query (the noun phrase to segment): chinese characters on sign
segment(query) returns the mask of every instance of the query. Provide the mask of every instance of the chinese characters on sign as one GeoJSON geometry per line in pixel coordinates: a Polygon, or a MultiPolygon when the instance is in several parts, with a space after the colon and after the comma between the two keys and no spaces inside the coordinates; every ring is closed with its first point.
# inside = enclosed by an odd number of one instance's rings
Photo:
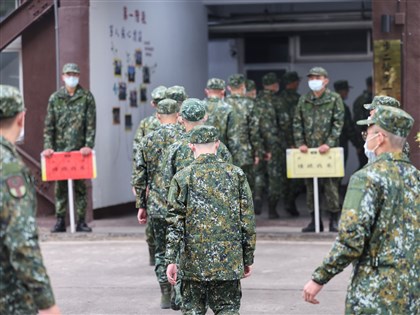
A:
{"type": "Polygon", "coordinates": [[[401,40],[374,40],[374,68],[375,90],[375,95],[387,95],[395,98],[401,100],[401,40]]]}
{"type": "Polygon", "coordinates": [[[317,148],[310,148],[307,153],[302,153],[297,149],[287,149],[286,153],[287,161],[287,178],[312,178],[317,177],[321,178],[326,177],[344,177],[344,157],[343,150],[340,146],[339,148],[331,148],[326,154],[320,154],[317,148]]]}
{"type": "Polygon", "coordinates": [[[96,160],[94,150],[89,156],[84,156],[78,151],[73,151],[69,152],[57,152],[48,158],[41,156],[42,174],[42,180],[45,181],[65,180],[72,179],[87,179],[96,178],[96,160]]]}

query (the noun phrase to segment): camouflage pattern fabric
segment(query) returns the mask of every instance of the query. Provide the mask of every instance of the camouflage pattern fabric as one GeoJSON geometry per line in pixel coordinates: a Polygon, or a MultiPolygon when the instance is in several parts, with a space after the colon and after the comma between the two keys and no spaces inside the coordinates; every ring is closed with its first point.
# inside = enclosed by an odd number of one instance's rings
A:
{"type": "MultiPolygon", "coordinates": [[[[183,135],[182,139],[177,141],[170,146],[169,147],[165,156],[162,167],[163,181],[166,188],[168,192],[172,178],[178,172],[191,164],[194,160],[194,155],[192,151],[189,147],[190,140],[193,129],[183,135]]],[[[232,156],[226,146],[221,142],[218,149],[216,156],[220,159],[227,163],[232,163],[232,156]]]]}
{"type": "Polygon", "coordinates": [[[233,157],[234,164],[240,167],[247,165],[253,165],[255,156],[261,157],[262,150],[261,149],[261,144],[259,132],[259,124],[257,116],[253,114],[254,108],[253,102],[248,98],[237,95],[231,95],[226,98],[227,103],[231,105],[234,112],[235,121],[234,125],[235,127],[234,132],[236,135],[236,140],[235,147],[229,149],[233,157]]]}
{"type": "Polygon", "coordinates": [[[27,315],[38,314],[38,309],[45,309],[54,305],[55,301],[49,278],[43,263],[38,241],[38,234],[36,220],[36,196],[33,181],[28,169],[24,165],[17,153],[13,144],[0,135],[0,158],[1,162],[0,177],[1,204],[0,221],[0,314],[23,314],[27,315]]]}
{"type": "MultiPolygon", "coordinates": [[[[321,208],[331,213],[336,213],[340,211],[339,194],[339,184],[342,179],[338,177],[336,178],[318,178],[319,194],[319,200],[323,202],[320,205],[321,208]]],[[[314,212],[314,195],[313,178],[305,178],[304,180],[306,187],[306,202],[307,206],[311,213],[314,212]]]]}
{"type": "Polygon", "coordinates": [[[49,100],[46,118],[45,117],[44,140],[44,149],[52,149],[55,151],[63,151],[67,152],[81,149],[83,147],[93,148],[95,143],[96,121],[96,107],[93,95],[89,91],[82,89],[79,84],[73,96],[70,96],[64,87],[52,94],[49,100]]]}
{"type": "MultiPolygon", "coordinates": [[[[306,144],[310,148],[316,148],[326,143],[329,147],[337,147],[339,143],[339,137],[341,133],[344,122],[344,106],[341,97],[336,93],[326,89],[322,96],[318,98],[314,97],[312,91],[300,97],[295,113],[293,123],[294,139],[296,147],[306,144]]],[[[339,204],[338,182],[336,178],[330,179],[323,178],[320,182],[320,188],[323,192],[329,211],[334,213],[340,211],[339,204]]],[[[313,213],[313,189],[311,180],[305,180],[307,191],[307,203],[309,208],[313,213]]]]}
{"type": "Polygon", "coordinates": [[[224,281],[201,281],[183,280],[182,289],[181,293],[183,297],[183,303],[181,307],[182,314],[194,315],[197,314],[206,314],[208,307],[216,314],[220,314],[239,315],[240,303],[242,295],[240,280],[224,281]]]}
{"type": "Polygon", "coordinates": [[[168,264],[176,262],[176,257],[180,252],[180,269],[178,273],[182,280],[186,279],[198,281],[215,281],[238,280],[243,277],[244,267],[253,265],[256,240],[255,227],[255,219],[251,192],[244,173],[240,168],[217,159],[214,154],[201,154],[191,165],[177,173],[172,180],[168,196],[169,211],[166,218],[168,225],[166,256],[166,260],[168,264]]]}
{"type": "Polygon", "coordinates": [[[146,208],[149,222],[155,238],[155,272],[159,283],[167,283],[166,270],[166,266],[164,260],[166,242],[165,244],[166,226],[165,218],[167,211],[166,198],[166,191],[163,184],[163,180],[161,170],[163,161],[167,148],[181,136],[182,130],[178,124],[164,124],[157,129],[146,136],[138,143],[134,142],[133,153],[134,165],[132,177],[132,185],[135,189],[136,193],[136,208],[146,208]],[[148,187],[148,196],[146,196],[146,190],[148,187]]]}
{"type": "MultiPolygon", "coordinates": [[[[85,218],[87,203],[87,190],[85,180],[74,180],[73,185],[74,193],[77,197],[75,200],[75,206],[78,219],[85,218]]],[[[67,207],[68,203],[68,181],[57,181],[55,185],[55,197],[56,217],[65,217],[67,207]]]]}
{"type": "Polygon", "coordinates": [[[205,104],[208,117],[207,121],[204,124],[209,125],[216,127],[219,131],[219,140],[226,145],[230,152],[235,148],[238,141],[236,138],[235,115],[232,107],[221,99],[216,97],[211,97],[203,100],[204,105],[205,104]]]}
{"type": "Polygon", "coordinates": [[[420,232],[420,223],[418,214],[420,213],[420,172],[414,167],[403,153],[382,153],[374,162],[367,165],[351,177],[344,202],[338,236],[329,253],[325,258],[321,266],[316,269],[312,276],[313,280],[321,284],[327,283],[332,277],[339,273],[349,264],[353,262],[353,271],[348,289],[346,303],[346,314],[417,314],[420,307],[420,290],[419,286],[420,270],[420,232]]]}
{"type": "Polygon", "coordinates": [[[0,108],[0,119],[5,118],[9,118],[13,117],[24,110],[24,106],[23,101],[21,94],[17,88],[11,86],[5,85],[0,85],[0,101],[1,99],[0,108]]]}
{"type": "MultiPolygon", "coordinates": [[[[364,104],[368,104],[372,103],[373,97],[373,93],[366,90],[362,94],[357,97],[353,104],[353,119],[355,122],[359,120],[366,119],[370,115],[368,110],[364,107],[364,104]]],[[[369,161],[362,150],[358,154],[359,164],[359,168],[363,167],[369,161]]],[[[363,138],[362,140],[361,132],[366,131],[366,126],[355,126],[360,143],[364,143],[363,138]]]]}
{"type": "Polygon", "coordinates": [[[156,115],[151,115],[141,120],[135,134],[135,138],[139,139],[142,138],[158,128],[160,126],[160,122],[159,121],[156,117],[156,115]]]}

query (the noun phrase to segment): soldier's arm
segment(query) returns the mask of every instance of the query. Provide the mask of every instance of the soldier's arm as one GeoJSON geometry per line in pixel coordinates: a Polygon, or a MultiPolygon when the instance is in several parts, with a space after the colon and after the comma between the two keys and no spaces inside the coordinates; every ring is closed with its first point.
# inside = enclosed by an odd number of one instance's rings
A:
{"type": "Polygon", "coordinates": [[[352,176],[344,202],[342,215],[340,220],[339,233],[329,253],[324,259],[321,265],[316,269],[312,275],[312,279],[317,283],[322,285],[326,283],[337,274],[362,255],[367,243],[371,237],[371,230],[375,220],[375,205],[372,201],[377,200],[377,189],[365,173],[359,173],[352,176]]]}
{"type": "Polygon", "coordinates": [[[330,147],[330,148],[335,146],[338,144],[338,140],[341,134],[344,123],[344,114],[345,112],[343,103],[340,97],[338,97],[335,101],[334,111],[333,116],[332,122],[331,131],[325,143],[326,144],[330,147]]]}
{"type": "Polygon", "coordinates": [[[296,148],[297,147],[299,147],[303,145],[306,145],[304,138],[304,125],[303,127],[304,122],[302,109],[302,105],[304,101],[304,96],[301,96],[297,105],[293,119],[293,136],[296,148]]]}
{"type": "Polygon", "coordinates": [[[258,115],[255,114],[254,104],[252,104],[251,109],[250,109],[248,118],[249,120],[250,139],[254,155],[254,157],[262,158],[262,152],[261,139],[259,127],[259,119],[258,115]]]}
{"type": "Polygon", "coordinates": [[[93,148],[95,146],[96,124],[96,105],[95,100],[93,96],[90,92],[87,92],[87,98],[86,96],[87,105],[86,126],[85,124],[86,130],[86,138],[85,147],[93,148]]]}
{"type": "Polygon", "coordinates": [[[175,144],[170,145],[166,151],[165,152],[164,158],[162,164],[161,170],[163,183],[166,193],[165,200],[166,200],[168,195],[170,186],[172,179],[176,173],[176,163],[175,163],[177,148],[178,150],[179,146],[177,143],[173,143],[175,144]]]}
{"type": "Polygon", "coordinates": [[[15,274],[24,284],[29,290],[38,309],[47,309],[55,305],[55,301],[48,274],[44,266],[38,241],[38,236],[34,209],[31,200],[28,200],[28,192],[25,196],[5,198],[10,194],[6,191],[2,191],[2,198],[5,197],[1,217],[1,224],[4,229],[4,243],[9,253],[9,258],[15,274]]]}
{"type": "Polygon", "coordinates": [[[231,153],[235,152],[239,142],[238,135],[237,126],[237,122],[234,111],[230,111],[228,115],[227,120],[226,137],[227,141],[226,145],[231,153]]]}
{"type": "Polygon", "coordinates": [[[134,189],[136,193],[136,208],[146,208],[147,202],[146,192],[148,181],[147,167],[147,163],[145,153],[145,147],[147,144],[147,138],[143,138],[142,140],[136,149],[133,157],[133,167],[131,184],[134,189]]]}
{"type": "Polygon", "coordinates": [[[176,259],[180,251],[181,246],[181,242],[184,237],[184,230],[186,210],[187,194],[187,189],[186,185],[180,185],[180,179],[182,177],[177,175],[172,179],[168,195],[168,210],[166,218],[166,221],[168,225],[166,236],[166,245],[165,260],[167,264],[176,264],[176,259]]]}
{"type": "Polygon", "coordinates": [[[254,254],[256,242],[256,234],[255,230],[256,226],[255,219],[253,204],[252,193],[245,175],[241,170],[239,176],[239,193],[241,212],[240,218],[241,222],[242,241],[243,247],[243,257],[245,266],[251,266],[254,261],[254,254]]]}
{"type": "Polygon", "coordinates": [[[56,123],[54,107],[54,100],[53,96],[51,96],[48,103],[47,112],[45,119],[44,126],[44,131],[43,135],[44,141],[44,150],[47,149],[55,149],[55,123],[56,123]]]}

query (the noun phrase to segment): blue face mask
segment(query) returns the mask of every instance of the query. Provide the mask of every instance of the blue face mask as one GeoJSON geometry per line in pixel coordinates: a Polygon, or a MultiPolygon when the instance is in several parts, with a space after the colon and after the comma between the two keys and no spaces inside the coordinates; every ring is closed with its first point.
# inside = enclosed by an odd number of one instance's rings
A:
{"type": "Polygon", "coordinates": [[[372,137],[368,139],[366,139],[364,146],[364,152],[366,156],[368,159],[368,163],[370,163],[376,160],[376,156],[375,152],[376,150],[379,146],[379,143],[373,150],[369,150],[367,146],[368,141],[372,140],[373,139],[378,136],[380,135],[378,134],[377,134],[372,137]]]}

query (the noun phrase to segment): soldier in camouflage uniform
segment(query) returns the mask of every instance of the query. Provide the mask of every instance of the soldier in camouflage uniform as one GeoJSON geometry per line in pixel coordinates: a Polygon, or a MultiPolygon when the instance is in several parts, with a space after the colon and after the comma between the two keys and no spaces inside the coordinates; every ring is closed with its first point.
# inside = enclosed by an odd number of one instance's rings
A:
{"type": "Polygon", "coordinates": [[[167,211],[166,201],[161,169],[163,161],[167,148],[181,136],[182,131],[180,126],[177,122],[179,105],[175,100],[169,99],[164,99],[158,103],[157,110],[157,116],[161,125],[154,131],[143,138],[136,148],[132,149],[137,153],[134,157],[135,163],[132,176],[132,184],[136,193],[136,208],[138,208],[138,219],[140,224],[145,224],[149,220],[155,236],[155,272],[160,285],[162,294],[161,299],[161,308],[170,308],[170,303],[171,287],[167,280],[165,271],[166,267],[164,259],[165,251],[165,247],[166,223],[165,218],[167,211]]]}
{"type": "MultiPolygon", "coordinates": [[[[294,138],[295,144],[302,153],[307,153],[309,148],[317,148],[321,154],[328,152],[330,148],[339,146],[339,138],[344,122],[344,107],[340,96],[336,93],[331,91],[327,88],[328,81],[328,73],[324,68],[318,67],[313,67],[308,74],[308,85],[312,91],[300,97],[295,113],[293,124],[294,138]]],[[[329,228],[330,232],[337,232],[339,215],[340,211],[338,185],[340,179],[334,178],[321,178],[319,181],[320,190],[323,194],[325,201],[325,205],[330,214],[330,219],[329,228]]],[[[302,232],[315,232],[313,179],[305,179],[307,195],[307,205],[311,212],[311,221],[307,227],[302,229],[302,232]]],[[[322,219],[320,225],[320,230],[323,231],[322,219]]]]}
{"type": "Polygon", "coordinates": [[[206,125],[210,125],[216,127],[219,132],[220,141],[226,145],[229,151],[233,151],[238,141],[236,138],[235,130],[235,119],[233,109],[231,106],[224,101],[225,89],[225,81],[217,78],[212,78],[208,80],[205,91],[207,98],[203,100],[206,107],[207,117],[206,125]]]}
{"type": "Polygon", "coordinates": [[[330,251],[321,264],[312,275],[312,280],[305,285],[303,292],[304,299],[310,303],[318,304],[317,294],[327,282],[351,263],[353,264],[352,278],[348,286],[345,310],[345,314],[418,314],[420,309],[420,292],[419,288],[420,270],[420,222],[419,218],[420,208],[420,172],[411,163],[406,155],[401,150],[414,122],[411,116],[399,108],[379,105],[371,120],[358,121],[358,124],[368,125],[366,145],[369,151],[373,151],[377,158],[351,177],[343,206],[343,211],[340,222],[339,233],[330,251]]]}
{"type": "Polygon", "coordinates": [[[166,98],[168,98],[177,101],[180,110],[181,105],[184,100],[188,98],[188,96],[184,87],[175,85],[175,86],[170,87],[166,90],[165,97],[166,98]]]}
{"type": "Polygon", "coordinates": [[[269,219],[275,219],[279,217],[276,208],[277,203],[281,196],[280,159],[280,142],[278,136],[278,132],[275,109],[270,102],[256,96],[256,91],[255,82],[251,80],[247,80],[246,89],[247,87],[247,96],[253,100],[255,105],[254,112],[258,119],[259,123],[260,138],[262,139],[262,145],[264,153],[263,158],[258,164],[254,166],[255,174],[254,205],[255,214],[261,214],[262,202],[262,196],[265,185],[268,183],[267,188],[268,197],[269,219]]]}
{"type": "MultiPolygon", "coordinates": [[[[354,121],[359,121],[357,120],[365,119],[370,113],[364,108],[364,104],[368,104],[372,103],[373,96],[372,93],[372,78],[371,76],[366,79],[366,88],[361,95],[357,97],[353,104],[353,117],[354,121]]],[[[358,152],[359,165],[359,169],[363,167],[368,161],[364,153],[362,152],[358,152]]],[[[358,135],[367,130],[365,126],[357,126],[356,124],[356,128],[358,135]]],[[[364,142],[361,136],[359,136],[359,142],[363,143],[364,142]]]]}
{"type": "MultiPolygon", "coordinates": [[[[369,114],[372,117],[375,112],[376,108],[380,105],[390,106],[400,108],[401,106],[399,101],[394,98],[387,96],[375,96],[373,99],[371,104],[364,104],[364,108],[370,111],[369,114]]],[[[406,141],[403,148],[403,153],[407,155],[407,157],[410,157],[410,147],[408,141],[406,141]]],[[[365,140],[366,132],[362,132],[362,136],[363,140],[365,140]]],[[[373,162],[374,158],[370,160],[368,156],[368,163],[373,162]]]]}
{"type": "MultiPolygon", "coordinates": [[[[133,145],[133,149],[138,148],[138,145],[143,137],[155,130],[161,125],[155,114],[152,115],[141,120],[138,127],[134,138],[133,145]]],[[[155,263],[155,248],[154,244],[155,242],[154,237],[153,230],[150,224],[146,223],[145,233],[149,251],[149,264],[154,267],[155,263]]],[[[151,94],[152,98],[151,104],[153,108],[156,108],[158,103],[165,98],[165,95],[167,88],[163,86],[158,86],[153,90],[151,94]]],[[[135,157],[137,152],[133,150],[133,158],[135,157]]],[[[135,163],[134,158],[132,163],[135,163]]],[[[134,196],[135,192],[133,188],[134,196]]]]}
{"type": "Polygon", "coordinates": [[[168,280],[174,284],[178,276],[182,279],[182,314],[205,314],[208,306],[217,314],[239,314],[241,295],[240,279],[251,275],[256,241],[255,224],[251,192],[245,174],[240,168],[218,159],[216,153],[218,144],[217,131],[213,126],[199,126],[194,129],[190,139],[190,146],[196,158],[194,162],[176,174],[172,180],[168,198],[169,210],[166,218],[168,226],[166,255],[168,280]],[[175,259],[180,253],[180,267],[178,271],[175,259]]]}
{"type": "Polygon", "coordinates": [[[24,125],[25,111],[21,95],[16,88],[5,85],[0,85],[0,194],[1,198],[0,217],[0,314],[11,315],[59,314],[60,312],[56,305],[50,281],[44,266],[38,241],[38,236],[36,220],[36,197],[33,180],[28,169],[23,163],[16,150],[15,143],[24,125]]]}
{"type": "Polygon", "coordinates": [[[345,107],[344,123],[339,142],[339,146],[343,147],[344,153],[344,161],[346,165],[348,155],[348,142],[351,141],[355,148],[358,154],[363,151],[363,142],[359,140],[361,140],[360,134],[357,130],[353,121],[350,110],[348,106],[344,101],[347,99],[349,92],[350,87],[347,80],[339,80],[334,83],[334,88],[335,92],[339,94],[343,101],[344,109],[345,107]]]}
{"type": "MultiPolygon", "coordinates": [[[[172,179],[175,174],[189,165],[194,161],[194,156],[189,146],[191,134],[193,132],[194,128],[203,124],[206,118],[206,110],[203,102],[194,98],[189,98],[182,103],[181,110],[181,122],[185,128],[186,133],[182,135],[181,139],[175,142],[167,148],[167,153],[163,162],[162,171],[163,180],[167,193],[169,190],[170,184],[172,179]]],[[[171,300],[171,308],[178,311],[181,304],[180,285],[179,280],[177,284],[174,288],[171,300]]],[[[219,158],[227,163],[232,163],[232,156],[224,144],[221,142],[216,154],[219,158]]]]}
{"type": "MultiPolygon", "coordinates": [[[[90,155],[95,143],[96,121],[96,107],[94,98],[90,91],[84,89],[78,84],[80,72],[79,67],[73,63],[64,64],[62,78],[65,85],[51,95],[48,103],[47,114],[45,119],[44,136],[44,150],[41,154],[48,159],[55,152],[68,152],[78,150],[85,156],[90,155]]],[[[55,188],[55,204],[57,221],[51,232],[66,232],[65,217],[68,200],[68,185],[67,181],[57,181],[55,188]]],[[[74,180],[75,202],[78,220],[76,228],[76,232],[92,232],[91,228],[87,226],[85,219],[87,203],[87,193],[85,180],[74,180]]]]}
{"type": "MultiPolygon", "coordinates": [[[[291,148],[295,148],[295,145],[293,135],[293,121],[296,107],[298,103],[300,96],[297,92],[299,86],[300,80],[298,73],[294,71],[284,73],[282,79],[285,89],[280,93],[278,103],[279,112],[278,117],[281,132],[281,136],[284,136],[283,146],[285,142],[285,149],[291,148]]],[[[286,155],[282,153],[282,176],[284,203],[285,211],[289,213],[291,216],[296,217],[300,215],[296,206],[296,200],[300,192],[304,191],[304,181],[301,179],[287,179],[286,155]]]]}
{"type": "Polygon", "coordinates": [[[254,113],[254,105],[252,101],[245,97],[245,77],[241,74],[236,74],[229,77],[229,83],[228,88],[231,94],[226,99],[227,103],[231,105],[234,110],[236,142],[235,147],[229,149],[233,157],[233,164],[242,168],[246,175],[252,191],[254,187],[254,173],[253,166],[259,163],[261,153],[261,149],[258,118],[254,113]]]}

